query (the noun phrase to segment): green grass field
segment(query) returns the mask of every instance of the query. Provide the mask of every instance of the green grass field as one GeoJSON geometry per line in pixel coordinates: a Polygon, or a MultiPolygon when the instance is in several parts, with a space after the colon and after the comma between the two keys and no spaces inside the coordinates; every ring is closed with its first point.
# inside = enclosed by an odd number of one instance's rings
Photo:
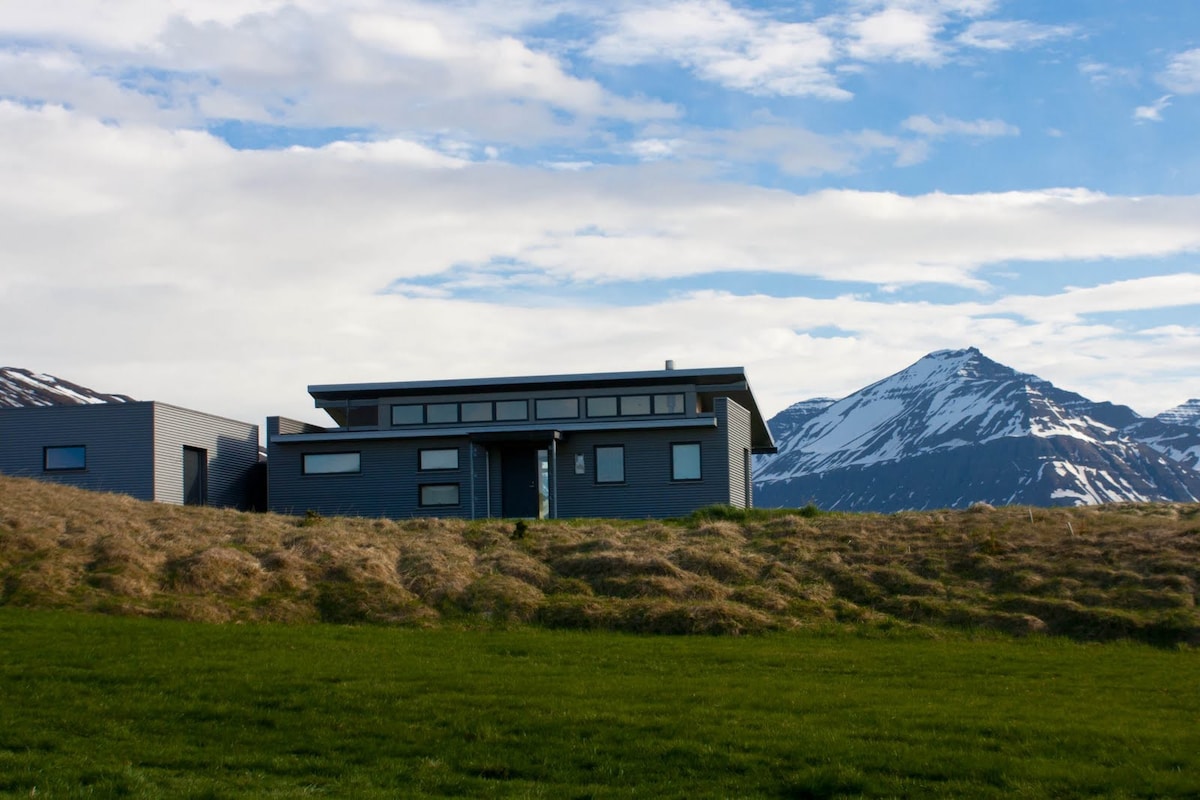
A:
{"type": "Polygon", "coordinates": [[[748,637],[669,637],[517,628],[508,630],[422,630],[335,626],[219,625],[0,608],[0,795],[15,797],[780,797],[1200,797],[1200,652],[1127,643],[1083,644],[1056,640],[835,630],[748,637]]]}

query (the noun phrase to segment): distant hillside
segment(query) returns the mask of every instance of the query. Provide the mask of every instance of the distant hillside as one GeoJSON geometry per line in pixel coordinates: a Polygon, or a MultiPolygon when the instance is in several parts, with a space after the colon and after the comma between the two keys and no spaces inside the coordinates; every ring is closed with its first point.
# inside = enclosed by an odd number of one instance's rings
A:
{"type": "Polygon", "coordinates": [[[25,369],[10,367],[0,367],[0,408],[11,407],[42,406],[132,402],[132,398],[122,395],[102,393],[53,376],[34,373],[25,369]]]}
{"type": "Polygon", "coordinates": [[[1143,418],[1127,407],[1091,400],[990,360],[975,348],[933,352],[908,368],[837,401],[823,399],[795,404],[769,421],[780,452],[755,459],[755,504],[767,507],[796,507],[811,502],[824,509],[889,512],[903,509],[964,508],[975,502],[1052,506],[1126,502],[1193,502],[1200,498],[1200,405],[1197,400],[1152,419],[1143,418]]]}
{"type": "Polygon", "coordinates": [[[0,475],[0,604],[223,622],[238,620],[424,625],[523,622],[553,627],[599,628],[658,633],[742,633],[838,623],[986,628],[1020,634],[1044,632],[1084,639],[1134,638],[1159,643],[1200,642],[1197,595],[1200,584],[1200,505],[1130,505],[1084,509],[976,508],[966,511],[877,515],[755,511],[736,521],[701,515],[685,521],[542,521],[521,526],[510,521],[310,519],[148,503],[0,475]]]}

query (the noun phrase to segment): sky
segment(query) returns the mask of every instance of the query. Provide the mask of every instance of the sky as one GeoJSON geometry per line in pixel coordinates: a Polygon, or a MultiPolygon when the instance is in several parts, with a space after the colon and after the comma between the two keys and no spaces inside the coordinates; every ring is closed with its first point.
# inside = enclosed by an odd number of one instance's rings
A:
{"type": "Polygon", "coordinates": [[[681,368],[744,366],[767,417],[807,397],[842,397],[939,350],[977,346],[990,358],[1087,396],[1153,415],[1200,394],[1200,4],[1192,0],[645,0],[442,0],[45,0],[0,4],[0,362],[134,397],[169,402],[253,422],[275,413],[324,424],[305,389],[311,384],[661,369],[667,358],[681,368]]]}

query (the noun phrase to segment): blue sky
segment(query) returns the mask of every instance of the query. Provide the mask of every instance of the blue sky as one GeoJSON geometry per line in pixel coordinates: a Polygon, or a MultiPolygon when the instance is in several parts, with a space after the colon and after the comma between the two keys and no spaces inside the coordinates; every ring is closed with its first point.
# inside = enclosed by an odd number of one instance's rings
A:
{"type": "Polygon", "coordinates": [[[746,365],[767,414],[810,396],[843,396],[938,349],[977,346],[992,358],[1089,396],[1153,414],[1200,394],[1200,5],[1190,0],[826,0],[810,2],[389,2],[385,0],[48,0],[0,5],[0,328],[8,362],[96,387],[254,420],[275,412],[318,421],[306,384],[658,368],[669,357],[681,366],[746,365]]]}

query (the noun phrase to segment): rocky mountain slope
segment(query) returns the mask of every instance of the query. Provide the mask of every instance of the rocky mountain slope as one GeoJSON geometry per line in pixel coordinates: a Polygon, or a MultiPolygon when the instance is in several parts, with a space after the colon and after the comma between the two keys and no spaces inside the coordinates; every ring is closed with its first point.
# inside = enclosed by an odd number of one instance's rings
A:
{"type": "Polygon", "coordinates": [[[0,371],[0,408],[11,407],[63,405],[132,402],[132,398],[122,395],[102,393],[53,376],[34,373],[23,368],[2,367],[0,371]]]}
{"type": "Polygon", "coordinates": [[[836,402],[823,400],[801,402],[770,420],[780,453],[756,461],[755,503],[761,506],[801,506],[812,502],[825,509],[891,511],[914,508],[964,507],[980,500],[993,504],[1082,505],[1123,501],[1195,501],[1200,495],[1200,402],[1194,401],[1150,420],[1125,407],[1091,400],[990,360],[976,349],[934,352],[908,368],[836,402]]]}

